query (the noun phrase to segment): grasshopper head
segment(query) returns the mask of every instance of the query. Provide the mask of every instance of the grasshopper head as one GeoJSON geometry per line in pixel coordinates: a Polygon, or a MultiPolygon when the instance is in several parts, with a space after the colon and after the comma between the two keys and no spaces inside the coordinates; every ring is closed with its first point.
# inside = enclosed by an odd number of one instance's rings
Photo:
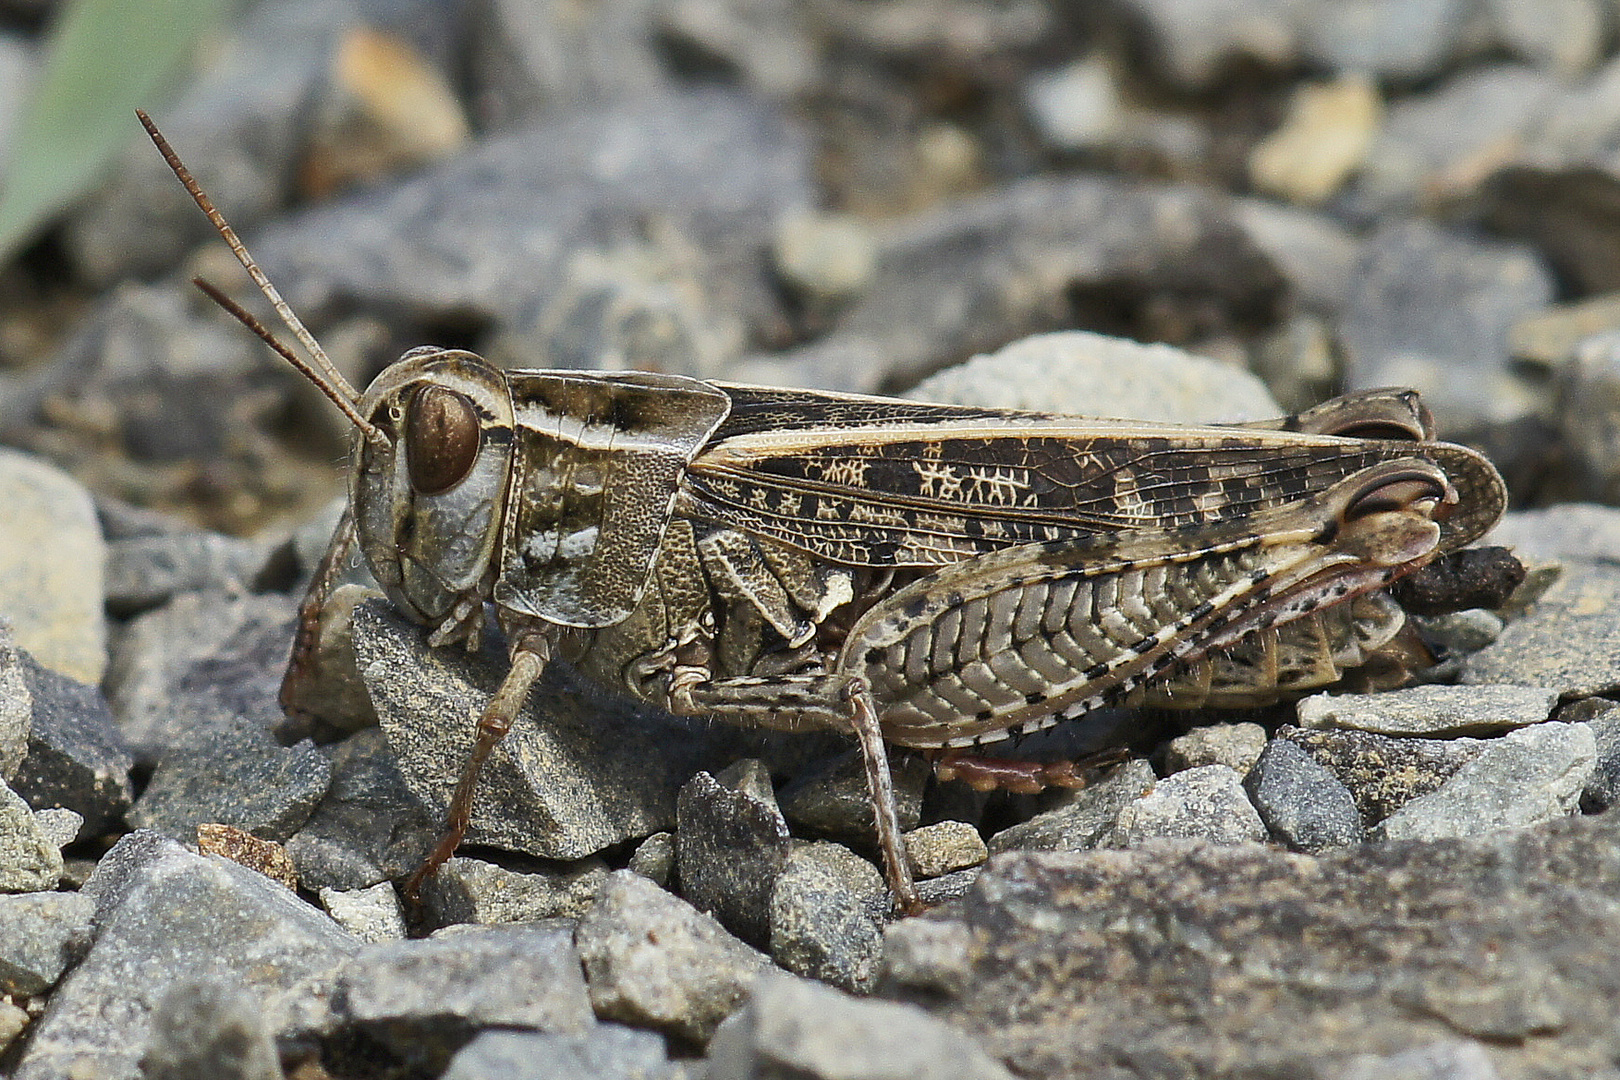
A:
{"type": "Polygon", "coordinates": [[[351,475],[351,503],[359,546],[374,576],[401,611],[423,623],[438,624],[463,595],[487,593],[491,562],[497,548],[511,463],[513,408],[504,375],[473,353],[429,348],[413,349],[378,375],[359,400],[358,411],[376,430],[378,435],[355,434],[351,475]]]}

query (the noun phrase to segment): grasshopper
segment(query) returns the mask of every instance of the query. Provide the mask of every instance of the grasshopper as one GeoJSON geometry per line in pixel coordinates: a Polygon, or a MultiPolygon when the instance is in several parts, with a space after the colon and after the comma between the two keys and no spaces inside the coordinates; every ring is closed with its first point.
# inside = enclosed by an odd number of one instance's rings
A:
{"type": "Polygon", "coordinates": [[[451,855],[468,826],[477,776],[546,665],[561,657],[601,684],[672,711],[788,730],[832,728],[855,736],[862,754],[888,886],[902,910],[919,906],[900,834],[886,744],[931,752],[941,775],[1028,789],[1075,779],[1063,766],[1006,766],[971,751],[1118,702],[1246,704],[1329,684],[1396,636],[1403,614],[1381,589],[1484,534],[1505,509],[1503,480],[1480,453],[1438,440],[1414,391],[1379,391],[1342,398],[1281,421],[1239,426],[1186,426],[1080,418],[718,382],[659,373],[497,369],[470,352],[429,347],[409,350],[359,394],[342,378],[144,113],[140,117],[161,153],[312,359],[306,361],[210,284],[197,283],[319,387],[353,424],[349,509],[304,603],[288,679],[296,683],[332,580],[355,546],[398,610],[431,630],[430,644],[475,646],[492,604],[511,666],[484,711],[449,806],[443,839],[406,885],[409,893],[451,855]]]}

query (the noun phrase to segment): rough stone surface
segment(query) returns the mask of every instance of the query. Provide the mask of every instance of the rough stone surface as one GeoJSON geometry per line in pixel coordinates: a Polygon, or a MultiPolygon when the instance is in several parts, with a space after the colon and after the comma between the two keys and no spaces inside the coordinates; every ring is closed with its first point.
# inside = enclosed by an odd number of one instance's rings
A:
{"type": "Polygon", "coordinates": [[[674,836],[666,832],[660,832],[648,837],[637,846],[630,859],[628,868],[663,888],[668,886],[674,873],[677,859],[674,836]]]}
{"type": "Polygon", "coordinates": [[[0,618],[0,781],[9,782],[14,779],[27,751],[32,721],[33,703],[25,673],[22,653],[17,646],[9,624],[0,618]]]}
{"type": "Polygon", "coordinates": [[[63,872],[63,860],[60,850],[42,830],[33,812],[22,798],[8,787],[0,785],[0,893],[36,892],[55,888],[63,872]]]}
{"type": "Polygon", "coordinates": [[[90,943],[91,921],[96,903],[81,893],[37,892],[18,896],[0,896],[0,992],[21,996],[35,996],[54,986],[68,966],[79,958],[90,943]]]}
{"type": "Polygon", "coordinates": [[[1596,764],[1596,748],[1592,732],[1586,725],[1550,722],[1516,730],[1485,745],[1478,757],[1459,768],[1439,789],[1408,803],[1378,826],[1377,834],[1383,839],[1433,839],[1470,836],[1493,830],[1528,826],[1573,813],[1596,764]]]}
{"type": "Polygon", "coordinates": [[[1508,512],[1483,542],[1511,547],[1522,560],[1537,562],[1602,561],[1620,559],[1620,509],[1588,503],[1567,503],[1538,509],[1508,512]]]}
{"type": "Polygon", "coordinates": [[[1123,807],[1150,792],[1158,782],[1149,763],[1134,758],[1095,784],[1075,792],[1066,804],[1033,816],[1027,821],[998,832],[988,842],[988,850],[993,853],[1020,849],[1043,850],[1075,850],[1095,847],[1107,842],[1123,807]]]}
{"type": "Polygon", "coordinates": [[[655,1033],[612,1024],[596,1024],[583,1033],[494,1031],[481,1032],[455,1055],[440,1080],[574,1080],[587,1077],[597,1080],[676,1080],[678,1075],[666,1056],[663,1039],[655,1033]]]}
{"type": "Polygon", "coordinates": [[[940,1018],[971,1033],[1020,1076],[1091,1077],[1103,1056],[1127,1054],[1137,1077],[1218,1075],[1237,1062],[1262,1062],[1271,1075],[1327,1075],[1356,1055],[1390,1055],[1438,1041],[1460,1040],[1484,1052],[1500,1077],[1607,1074],[1617,1042],[1607,1002],[1620,987],[1620,973],[1605,959],[1620,933],[1620,915],[1611,904],[1589,902],[1620,887],[1620,819],[1607,815],[1470,840],[1358,845],[1312,858],[1253,846],[1021,854],[994,860],[959,906],[926,918],[959,928],[975,942],[965,961],[940,951],[948,970],[935,980],[925,968],[884,989],[927,1004],[940,1018]]]}
{"type": "Polygon", "coordinates": [[[308,739],[286,749],[271,743],[215,737],[193,754],[172,751],[155,770],[149,784],[128,815],[132,826],[153,830],[178,839],[194,835],[198,825],[215,822],[233,825],[266,839],[284,841],[304,825],[330,785],[331,761],[308,739]]]}
{"type": "Polygon", "coordinates": [[[1300,726],[1307,728],[1348,728],[1395,736],[1418,736],[1433,737],[1494,732],[1542,722],[1548,718],[1559,701],[1559,692],[1538,687],[1502,685],[1459,687],[1434,685],[1413,687],[1369,695],[1316,694],[1299,702],[1297,709],[1300,726]]]}
{"type": "Polygon", "coordinates": [[[142,832],[129,835],[105,856],[85,891],[96,903],[96,938],[84,960],[62,981],[39,1020],[15,1074],[21,1080],[48,1080],[74,1074],[133,1078],[151,1029],[151,1016],[175,984],[193,978],[235,978],[262,1000],[328,968],[359,947],[357,940],[283,887],[227,860],[194,855],[156,834],[142,832]]]}
{"type": "Polygon", "coordinates": [[[392,885],[385,882],[365,888],[346,891],[323,887],[319,891],[320,904],[338,924],[366,944],[403,940],[408,934],[399,898],[392,885]]]}
{"type": "Polygon", "coordinates": [[[1516,684],[1551,688],[1570,698],[1591,696],[1620,689],[1620,625],[1611,615],[1620,608],[1620,569],[1605,565],[1570,564],[1527,613],[1507,626],[1496,642],[1466,660],[1461,681],[1468,684],[1516,684]]]}
{"type": "Polygon", "coordinates": [[[914,874],[919,878],[932,878],[981,864],[988,855],[986,846],[977,829],[969,823],[960,821],[941,821],[904,834],[903,838],[914,874]]]}
{"type": "Polygon", "coordinates": [[[700,772],[681,788],[676,810],[676,856],[682,895],[700,911],[709,912],[745,941],[762,948],[770,940],[771,893],[788,860],[791,841],[786,821],[768,789],[758,794],[725,786],[705,772],[700,772]]]}
{"type": "Polygon", "coordinates": [[[1587,813],[1596,813],[1607,809],[1620,800],[1620,704],[1600,697],[1576,702],[1557,713],[1556,720],[1571,723],[1585,723],[1593,733],[1596,756],[1594,770],[1581,794],[1581,809],[1587,813]]]}
{"type": "Polygon", "coordinates": [[[181,592],[247,590],[264,570],[270,554],[268,545],[211,532],[187,531],[123,538],[108,543],[105,590],[107,611],[123,618],[157,607],[181,592]]]}
{"type": "MultiPolygon", "coordinates": [[[[703,720],[683,720],[574,687],[567,691],[548,674],[482,771],[468,840],[554,859],[578,859],[616,843],[675,826],[676,793],[695,773],[734,756],[735,734],[703,720]]],[[[355,611],[355,646],[385,734],[408,788],[441,815],[472,740],[474,723],[505,672],[504,660],[428,648],[425,634],[378,602],[368,602],[355,611]]]]}
{"type": "Polygon", "coordinates": [[[1266,744],[1266,731],[1260,725],[1251,723],[1224,723],[1197,727],[1170,741],[1166,755],[1166,764],[1171,773],[1212,764],[1224,765],[1245,776],[1258,759],[1266,744]]]}
{"type": "Polygon", "coordinates": [[[762,955],[726,932],[718,922],[629,870],[612,873],[595,903],[580,921],[576,937],[590,990],[590,1000],[600,1018],[658,1030],[699,1045],[707,1042],[721,1020],[732,1012],[753,982],[771,963],[762,955]]]}
{"type": "Polygon", "coordinates": [[[883,877],[872,864],[839,845],[821,841],[794,849],[770,896],[770,950],[772,958],[786,970],[854,992],[869,987],[882,946],[881,928],[866,912],[871,900],[887,896],[883,877]]]}
{"type": "MultiPolygon", "coordinates": [[[[858,751],[850,751],[801,774],[779,792],[780,806],[786,819],[810,834],[858,846],[872,846],[875,842],[873,818],[864,767],[858,751]]],[[[919,757],[909,754],[890,763],[901,829],[915,828],[919,821],[924,790],[931,775],[931,767],[919,757]]]]}
{"type": "Polygon", "coordinates": [[[830,1080],[873,1080],[905,1076],[914,1080],[1011,1080],[1011,1074],[969,1037],[911,1005],[853,998],[812,982],[774,974],[757,982],[742,1010],[719,1030],[711,1047],[707,1080],[750,1080],[757,1077],[790,1076],[830,1080]]]}
{"type": "Polygon", "coordinates": [[[1365,824],[1374,824],[1391,815],[1405,803],[1432,792],[1489,745],[1483,740],[1463,738],[1442,740],[1391,737],[1356,731],[1310,731],[1286,726],[1278,731],[1278,738],[1295,743],[1336,776],[1352,794],[1365,824]]]}
{"type": "Polygon", "coordinates": [[[281,1080],[284,1073],[260,1003],[237,979],[204,978],[177,982],[155,1006],[151,1018],[151,1040],[141,1060],[142,1077],[155,1080],[281,1080]]]}
{"type": "Polygon", "coordinates": [[[1353,796],[1340,780],[1295,743],[1280,739],[1270,742],[1245,780],[1245,788],[1271,834],[1293,850],[1313,854],[1362,840],[1364,836],[1363,824],[1353,796]]]}
{"type": "Polygon", "coordinates": [[[569,925],[541,925],[534,927],[491,928],[425,940],[400,941],[364,947],[333,975],[332,1005],[337,1029],[360,1032],[388,1047],[402,1061],[415,1068],[442,1071],[451,1056],[481,1027],[501,1027],[580,1034],[590,1030],[593,1019],[569,925]]]}
{"type": "Polygon", "coordinates": [[[0,450],[0,504],[8,507],[0,531],[0,594],[6,598],[2,614],[11,624],[17,643],[46,667],[85,684],[99,684],[107,664],[107,638],[102,598],[105,546],[90,494],[68,475],[38,459],[9,450],[0,450]],[[50,551],[50,559],[35,558],[39,551],[50,551]]]}
{"type": "Polygon", "coordinates": [[[588,858],[572,865],[521,872],[476,859],[457,857],[445,864],[424,884],[421,897],[430,917],[439,925],[454,923],[496,924],[578,916],[589,907],[609,871],[600,859],[588,858]]]}
{"type": "Polygon", "coordinates": [[[1158,782],[1151,791],[1120,808],[1111,842],[1123,846],[1134,846],[1155,839],[1206,839],[1218,842],[1264,841],[1268,834],[1264,823],[1244,791],[1241,775],[1226,765],[1209,765],[1183,771],[1158,782]]]}

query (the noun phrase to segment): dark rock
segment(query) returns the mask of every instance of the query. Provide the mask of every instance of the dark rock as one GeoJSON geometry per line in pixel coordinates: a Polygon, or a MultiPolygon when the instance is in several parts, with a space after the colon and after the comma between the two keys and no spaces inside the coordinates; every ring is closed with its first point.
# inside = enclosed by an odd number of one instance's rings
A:
{"type": "Polygon", "coordinates": [[[10,785],[36,809],[61,807],[83,815],[85,832],[97,835],[114,823],[128,809],[132,795],[130,772],[134,761],[99,690],[39,665],[26,651],[0,652],[0,668],[10,668],[19,673],[31,706],[27,735],[27,754],[16,768],[10,785]]]}
{"type": "Polygon", "coordinates": [[[429,917],[437,926],[459,923],[488,925],[577,916],[583,913],[593,901],[609,871],[600,859],[592,857],[571,865],[528,871],[512,870],[480,860],[458,857],[451,859],[423,884],[422,899],[429,917]]]}
{"type": "Polygon", "coordinates": [[[1479,755],[1487,742],[1468,738],[1441,740],[1393,737],[1353,731],[1311,731],[1285,726],[1278,731],[1277,738],[1295,743],[1336,776],[1352,794],[1364,824],[1376,824],[1408,802],[1436,790],[1463,765],[1479,755]]]}
{"type": "Polygon", "coordinates": [[[576,938],[589,986],[591,1003],[600,1018],[655,1029],[699,1045],[706,1043],[721,1020],[732,1012],[759,974],[771,966],[765,957],[726,932],[718,922],[629,870],[612,873],[595,903],[579,922],[576,938]]]}
{"type": "Polygon", "coordinates": [[[365,946],[334,974],[331,1004],[337,1031],[361,1033],[388,1049],[401,1063],[436,1075],[477,1031],[488,1026],[577,1034],[588,1032],[594,1022],[570,928],[564,924],[534,927],[489,928],[445,937],[365,946]]]}
{"type": "Polygon", "coordinates": [[[1593,696],[1620,688],[1620,627],[1611,615],[1620,605],[1620,570],[1606,565],[1569,565],[1527,613],[1508,625],[1496,642],[1465,660],[1461,680],[1468,684],[1515,684],[1551,688],[1568,698],[1593,696]]]}
{"type": "MultiPolygon", "coordinates": [[[[1277,265],[1298,295],[1300,307],[1309,312],[1337,317],[1350,291],[1361,256],[1362,240],[1326,215],[1257,199],[1239,199],[1234,204],[1235,219],[1261,251],[1277,265]]],[[[1318,399],[1303,403],[1289,402],[1290,406],[1315,404],[1318,399]]]]}
{"type": "Polygon", "coordinates": [[[381,731],[371,727],[326,750],[330,755],[332,781],[301,829],[286,843],[305,888],[359,889],[404,877],[421,862],[442,831],[443,822],[429,812],[409,790],[381,731]]]}
{"type": "Polygon", "coordinates": [[[773,959],[787,970],[855,993],[869,988],[882,947],[881,927],[865,911],[874,898],[887,897],[883,877],[872,864],[837,844],[821,842],[798,847],[791,855],[770,896],[770,951],[773,959]]]}
{"type": "Polygon", "coordinates": [[[1011,1074],[968,1036],[911,1005],[853,998],[803,979],[776,974],[758,981],[741,1011],[718,1031],[711,1048],[708,1080],[746,1080],[774,1076],[792,1076],[815,1080],[853,1080],[864,1077],[906,1077],[915,1080],[1011,1080],[1011,1074]]]}
{"type": "Polygon", "coordinates": [[[1600,697],[1576,701],[1558,713],[1555,719],[1568,723],[1585,723],[1593,733],[1596,755],[1596,763],[1593,772],[1581,794],[1581,810],[1587,813],[1603,812],[1620,800],[1620,704],[1600,697]]]}
{"type": "Polygon", "coordinates": [[[35,997],[53,987],[70,965],[77,961],[89,944],[95,902],[81,893],[37,892],[28,895],[0,896],[0,992],[21,997],[35,997]]]}
{"type": "Polygon", "coordinates": [[[1318,694],[1300,701],[1297,710],[1301,727],[1353,729],[1394,736],[1436,737],[1463,734],[1482,734],[1540,723],[1548,718],[1559,701],[1559,692],[1538,687],[1503,685],[1461,687],[1431,685],[1413,687],[1375,694],[1318,694]]]}
{"type": "Polygon", "coordinates": [[[24,800],[8,787],[0,784],[0,893],[15,892],[36,892],[56,888],[63,871],[63,860],[60,850],[43,832],[32,811],[24,800]]]}
{"type": "Polygon", "coordinates": [[[1272,835],[1293,850],[1313,854],[1362,840],[1365,830],[1353,797],[1341,781],[1296,744],[1280,738],[1269,743],[1245,781],[1246,790],[1272,835]]]}
{"type": "Polygon", "coordinates": [[[146,789],[128,814],[129,824],[179,839],[191,839],[199,825],[213,823],[232,825],[266,840],[285,841],[305,824],[331,784],[331,765],[326,755],[307,739],[291,747],[282,747],[267,739],[233,738],[231,732],[205,732],[191,752],[171,750],[156,767],[146,789]]]}
{"type": "Polygon", "coordinates": [[[1484,744],[1479,755],[1462,766],[1436,790],[1407,803],[1377,826],[1376,836],[1386,839],[1436,839],[1476,836],[1489,831],[1525,827],[1575,813],[1583,790],[1596,769],[1596,749],[1592,732],[1586,725],[1549,722],[1515,730],[1484,744]]]}
{"type": "Polygon", "coordinates": [[[1123,1060],[1132,1076],[1168,1078],[1210,1074],[1324,1076],[1357,1055],[1389,1055],[1459,1036],[1486,1055],[1500,1076],[1581,1075],[1606,1070],[1617,1044],[1607,1003],[1620,988],[1620,972],[1602,959],[1620,936],[1620,913],[1587,900],[1620,889],[1620,819],[1608,814],[1474,840],[1358,845],[1310,858],[1253,846],[1154,848],[1150,851],[1025,853],[994,860],[961,904],[926,919],[958,926],[974,943],[965,961],[947,954],[938,980],[919,970],[886,991],[922,1002],[943,1020],[978,1037],[988,1051],[1022,1076],[1093,1077],[1099,1060],[1123,1060]]]}
{"type": "Polygon", "coordinates": [[[488,1031],[481,1033],[456,1054],[440,1080],[572,1080],[586,1076],[598,1080],[676,1080],[685,1073],[677,1073],[666,1055],[663,1039],[657,1034],[613,1024],[596,1024],[582,1034],[534,1032],[488,1031]]]}
{"type": "Polygon", "coordinates": [[[773,797],[763,798],[750,792],[723,786],[706,772],[700,772],[681,789],[677,805],[676,855],[682,894],[696,909],[715,915],[723,925],[745,941],[762,948],[771,938],[771,889],[788,862],[791,842],[787,824],[773,797]]]}
{"type": "Polygon", "coordinates": [[[204,978],[176,982],[156,1005],[151,1014],[151,1039],[141,1060],[141,1077],[160,1080],[282,1080],[284,1075],[277,1050],[268,1030],[260,1003],[237,979],[204,978]]]}
{"type": "Polygon", "coordinates": [[[244,590],[255,582],[264,571],[272,549],[268,545],[207,531],[189,531],[126,538],[109,542],[107,550],[105,598],[108,613],[125,618],[164,604],[179,592],[244,590]]]}
{"type": "Polygon", "coordinates": [[[1146,760],[1132,759],[1096,783],[1072,793],[1064,804],[997,833],[988,842],[988,851],[995,853],[1019,849],[1042,850],[1074,850],[1096,847],[1106,842],[1113,832],[1115,823],[1122,808],[1152,790],[1157,780],[1146,760]]]}
{"type": "Polygon", "coordinates": [[[632,853],[628,868],[663,888],[669,887],[676,867],[676,849],[673,834],[660,832],[647,837],[632,853]]]}
{"type": "MultiPolygon", "coordinates": [[[[575,860],[622,841],[674,826],[677,792],[693,774],[735,756],[733,734],[702,719],[681,719],[570,684],[560,670],[544,679],[481,774],[468,840],[554,859],[575,860]]],[[[368,602],[355,611],[355,645],[385,735],[408,787],[441,813],[473,740],[472,725],[505,673],[505,659],[428,648],[425,634],[379,602],[368,602]]]]}
{"type": "Polygon", "coordinates": [[[1226,765],[1208,765],[1180,772],[1157,782],[1151,791],[1120,808],[1109,843],[1128,847],[1159,839],[1207,839],[1218,843],[1259,842],[1268,838],[1265,825],[1244,790],[1241,775],[1226,765]]]}
{"type": "MultiPolygon", "coordinates": [[[[830,759],[793,779],[778,795],[784,817],[814,835],[866,848],[875,845],[873,817],[864,766],[857,750],[830,759]]],[[[914,829],[919,822],[923,792],[931,773],[930,765],[914,754],[890,759],[901,830],[914,829]]]]}
{"type": "Polygon", "coordinates": [[[61,982],[39,1022],[14,1074],[21,1080],[49,1080],[70,1074],[132,1078],[150,1036],[153,1013],[178,983],[199,978],[235,978],[261,1003],[331,966],[359,947],[356,940],[291,892],[228,860],[194,855],[154,833],[132,833],[106,854],[84,893],[96,902],[96,938],[84,960],[61,982]]]}

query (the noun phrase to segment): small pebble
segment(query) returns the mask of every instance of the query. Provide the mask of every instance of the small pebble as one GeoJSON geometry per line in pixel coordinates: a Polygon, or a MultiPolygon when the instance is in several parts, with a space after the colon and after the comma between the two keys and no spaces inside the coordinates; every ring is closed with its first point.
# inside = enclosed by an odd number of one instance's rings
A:
{"type": "Polygon", "coordinates": [[[1166,763],[1171,773],[1211,764],[1225,765],[1244,775],[1253,767],[1267,743],[1266,729],[1255,723],[1222,723],[1197,727],[1171,741],[1167,750],[1166,763]]]}
{"type": "Polygon", "coordinates": [[[398,895],[391,884],[384,882],[367,888],[347,891],[325,888],[319,890],[320,904],[338,924],[367,944],[406,939],[407,929],[398,895]]]}
{"type": "Polygon", "coordinates": [[[915,877],[922,879],[934,878],[952,872],[981,864],[988,856],[988,850],[977,829],[969,823],[958,821],[943,821],[905,833],[903,838],[915,877]]]}
{"type": "Polygon", "coordinates": [[[1149,793],[1125,805],[1119,812],[1111,842],[1116,846],[1133,847],[1154,839],[1205,839],[1219,843],[1262,842],[1268,838],[1267,828],[1244,790],[1240,773],[1228,766],[1216,764],[1190,769],[1159,781],[1149,793]]]}

